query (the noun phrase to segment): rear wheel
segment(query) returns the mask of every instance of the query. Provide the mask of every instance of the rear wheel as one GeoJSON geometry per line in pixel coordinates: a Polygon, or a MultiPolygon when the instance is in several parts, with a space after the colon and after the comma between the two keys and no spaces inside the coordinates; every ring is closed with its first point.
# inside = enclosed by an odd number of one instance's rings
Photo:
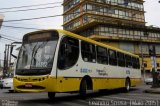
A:
{"type": "Polygon", "coordinates": [[[55,92],[48,92],[48,97],[51,101],[52,100],[55,98],[55,92]]]}
{"type": "Polygon", "coordinates": [[[130,80],[127,78],[125,82],[125,86],[124,90],[125,92],[129,92],[131,87],[130,80]]]}
{"type": "Polygon", "coordinates": [[[87,84],[86,80],[82,80],[80,87],[80,91],[79,91],[81,99],[85,99],[86,97],[87,88],[87,84]]]}

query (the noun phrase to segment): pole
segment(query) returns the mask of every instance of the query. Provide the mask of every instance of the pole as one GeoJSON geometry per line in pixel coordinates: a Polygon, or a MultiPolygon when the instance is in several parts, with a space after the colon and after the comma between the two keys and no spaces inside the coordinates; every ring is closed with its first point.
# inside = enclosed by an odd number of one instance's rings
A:
{"type": "Polygon", "coordinates": [[[2,62],[1,57],[1,52],[0,55],[0,69],[2,67],[1,62],[2,62]]]}
{"type": "Polygon", "coordinates": [[[5,45],[4,57],[4,61],[3,72],[3,77],[5,77],[6,69],[6,53],[7,45],[5,45]]]}
{"type": "Polygon", "coordinates": [[[145,75],[144,64],[144,57],[143,53],[142,40],[141,35],[140,37],[140,41],[141,53],[141,58],[142,62],[141,60],[142,64],[141,67],[143,74],[143,79],[145,79],[145,75]]]}
{"type": "Polygon", "coordinates": [[[149,54],[151,57],[152,63],[151,61],[152,67],[152,75],[153,79],[152,88],[160,87],[159,86],[159,84],[157,76],[158,76],[157,69],[156,56],[155,44],[154,46],[153,44],[152,48],[149,49],[149,54]]]}
{"type": "Polygon", "coordinates": [[[7,45],[7,59],[5,60],[7,60],[6,64],[7,62],[6,69],[7,67],[7,71],[8,73],[9,63],[8,65],[9,61],[9,45],[7,45]]]}

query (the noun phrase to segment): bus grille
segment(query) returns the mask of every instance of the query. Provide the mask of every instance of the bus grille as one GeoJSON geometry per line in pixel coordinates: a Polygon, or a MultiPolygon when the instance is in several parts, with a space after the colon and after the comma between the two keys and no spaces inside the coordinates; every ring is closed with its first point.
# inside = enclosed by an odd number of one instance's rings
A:
{"type": "Polygon", "coordinates": [[[16,78],[17,80],[25,82],[31,82],[42,81],[48,78],[49,77],[44,77],[40,78],[16,78]]]}

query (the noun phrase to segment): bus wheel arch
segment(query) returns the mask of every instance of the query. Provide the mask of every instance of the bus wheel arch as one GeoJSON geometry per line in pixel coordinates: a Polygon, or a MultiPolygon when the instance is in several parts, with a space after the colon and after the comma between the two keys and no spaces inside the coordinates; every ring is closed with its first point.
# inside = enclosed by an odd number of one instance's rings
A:
{"type": "Polygon", "coordinates": [[[93,89],[93,85],[92,80],[90,76],[87,75],[83,77],[80,84],[79,92],[81,97],[85,98],[86,96],[87,89],[88,90],[92,90],[93,89]]]}
{"type": "Polygon", "coordinates": [[[92,78],[89,76],[87,75],[83,77],[81,81],[81,84],[83,80],[85,80],[87,84],[87,90],[92,90],[93,89],[93,85],[92,78]]]}

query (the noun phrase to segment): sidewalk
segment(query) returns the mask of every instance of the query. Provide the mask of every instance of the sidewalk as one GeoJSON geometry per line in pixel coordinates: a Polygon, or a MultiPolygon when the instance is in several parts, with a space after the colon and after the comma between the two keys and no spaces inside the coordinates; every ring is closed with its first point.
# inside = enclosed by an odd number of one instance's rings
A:
{"type": "Polygon", "coordinates": [[[151,87],[144,90],[145,93],[149,93],[160,94],[160,87],[156,88],[153,88],[151,87]]]}

